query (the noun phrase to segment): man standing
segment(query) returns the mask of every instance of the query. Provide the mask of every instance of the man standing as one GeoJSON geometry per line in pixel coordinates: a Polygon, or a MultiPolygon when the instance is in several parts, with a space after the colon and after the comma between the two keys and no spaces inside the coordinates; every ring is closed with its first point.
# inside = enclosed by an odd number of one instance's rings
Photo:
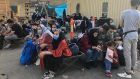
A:
{"type": "Polygon", "coordinates": [[[128,78],[132,78],[132,74],[134,74],[135,66],[136,68],[137,54],[137,50],[138,34],[138,29],[140,25],[140,12],[137,10],[139,6],[140,1],[138,0],[131,0],[131,9],[126,10],[122,12],[121,19],[121,26],[124,26],[123,31],[124,35],[123,39],[124,47],[124,54],[126,66],[125,73],[119,73],[118,75],[119,77],[128,78]]]}

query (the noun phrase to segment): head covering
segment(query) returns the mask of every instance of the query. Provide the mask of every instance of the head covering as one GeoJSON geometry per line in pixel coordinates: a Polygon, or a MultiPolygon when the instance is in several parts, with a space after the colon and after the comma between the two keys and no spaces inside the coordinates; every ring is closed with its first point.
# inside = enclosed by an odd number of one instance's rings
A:
{"type": "Polygon", "coordinates": [[[38,21],[31,23],[31,25],[39,25],[40,24],[39,21],[38,21]]]}

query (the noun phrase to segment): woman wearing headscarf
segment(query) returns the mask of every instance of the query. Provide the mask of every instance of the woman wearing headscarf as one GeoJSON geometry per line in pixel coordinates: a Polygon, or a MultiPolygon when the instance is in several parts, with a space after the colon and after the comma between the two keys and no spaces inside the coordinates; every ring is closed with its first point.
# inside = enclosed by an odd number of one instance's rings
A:
{"type": "Polygon", "coordinates": [[[56,29],[52,32],[54,32],[54,36],[53,37],[51,45],[52,43],[52,49],[48,49],[47,51],[43,51],[40,53],[40,57],[43,58],[44,58],[44,63],[46,64],[44,64],[46,71],[44,74],[44,78],[49,78],[47,77],[51,78],[54,77],[54,76],[53,72],[57,70],[60,65],[62,61],[62,57],[65,56],[71,56],[72,54],[72,53],[69,48],[64,36],[60,31],[59,29],[56,29]]]}
{"type": "Polygon", "coordinates": [[[96,67],[97,65],[97,58],[99,57],[101,49],[101,46],[99,45],[98,34],[98,29],[91,29],[89,35],[88,36],[89,40],[88,38],[89,44],[90,46],[91,44],[91,48],[87,50],[86,55],[87,59],[86,60],[86,64],[87,66],[85,67],[90,68],[90,66],[92,66],[96,67]]]}

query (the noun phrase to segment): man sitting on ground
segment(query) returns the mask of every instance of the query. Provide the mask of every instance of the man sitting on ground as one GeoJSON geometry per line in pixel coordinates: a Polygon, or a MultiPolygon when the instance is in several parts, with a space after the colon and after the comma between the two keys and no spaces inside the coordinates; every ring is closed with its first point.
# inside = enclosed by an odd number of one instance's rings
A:
{"type": "Polygon", "coordinates": [[[15,23],[14,22],[13,20],[9,19],[7,20],[8,28],[9,28],[5,34],[5,39],[8,44],[3,48],[9,48],[11,45],[11,41],[14,40],[18,39],[19,38],[24,37],[23,33],[21,32],[23,32],[22,29],[19,24],[15,23]]]}

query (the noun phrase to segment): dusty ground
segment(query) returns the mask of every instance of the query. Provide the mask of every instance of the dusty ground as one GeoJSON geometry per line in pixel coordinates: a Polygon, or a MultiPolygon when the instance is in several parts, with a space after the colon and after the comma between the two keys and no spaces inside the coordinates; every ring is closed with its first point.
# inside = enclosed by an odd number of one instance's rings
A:
{"type": "MultiPolygon", "coordinates": [[[[34,65],[26,67],[19,64],[19,57],[21,52],[21,48],[13,48],[15,49],[0,50],[0,74],[4,74],[3,73],[8,75],[8,79],[41,79],[41,78],[43,74],[43,72],[41,71],[39,66],[36,66],[34,65]]],[[[95,69],[94,68],[89,70],[84,70],[84,71],[80,69],[72,69],[72,68],[67,71],[62,75],[60,75],[53,79],[108,79],[108,78],[104,76],[104,70],[100,67],[99,67],[95,69]]],[[[118,77],[117,77],[116,73],[121,72],[123,72],[123,67],[121,67],[121,68],[117,70],[113,70],[112,73],[113,73],[113,77],[110,79],[122,79],[118,77]]],[[[133,79],[140,79],[140,65],[138,62],[139,66],[138,64],[138,69],[136,73],[137,74],[133,76],[133,79]]],[[[3,79],[1,76],[0,79],[3,79]]]]}

